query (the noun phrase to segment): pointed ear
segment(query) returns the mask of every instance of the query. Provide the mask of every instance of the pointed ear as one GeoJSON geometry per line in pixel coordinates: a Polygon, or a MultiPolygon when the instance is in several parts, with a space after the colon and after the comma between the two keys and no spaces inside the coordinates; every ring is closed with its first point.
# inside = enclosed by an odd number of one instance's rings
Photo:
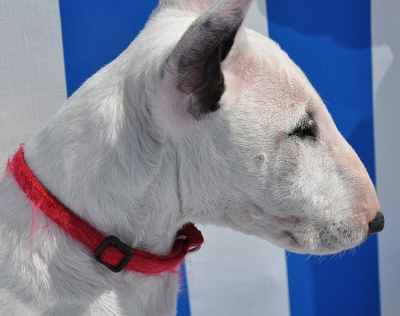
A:
{"type": "Polygon", "coordinates": [[[163,80],[169,80],[169,86],[176,91],[171,92],[178,98],[177,102],[181,108],[179,112],[184,111],[191,114],[196,120],[200,120],[205,114],[219,110],[219,101],[225,90],[224,78],[221,67],[221,63],[228,55],[233,45],[237,33],[247,13],[251,0],[225,0],[219,1],[193,23],[180,40],[168,58],[165,67],[163,80]]]}

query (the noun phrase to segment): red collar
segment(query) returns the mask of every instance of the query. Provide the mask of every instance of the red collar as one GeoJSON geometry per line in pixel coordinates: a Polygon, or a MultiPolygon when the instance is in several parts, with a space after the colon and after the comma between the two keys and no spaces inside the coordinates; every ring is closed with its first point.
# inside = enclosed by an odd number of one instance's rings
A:
{"type": "Polygon", "coordinates": [[[76,215],[53,196],[45,187],[35,175],[28,165],[25,159],[23,146],[21,146],[15,155],[8,163],[8,171],[15,179],[21,189],[26,195],[33,205],[39,209],[68,235],[88,248],[93,254],[96,260],[115,272],[119,272],[123,270],[138,272],[151,275],[174,271],[182,262],[188,253],[200,249],[203,242],[203,238],[201,232],[192,224],[185,225],[178,233],[174,244],[171,253],[165,256],[159,256],[137,249],[133,249],[119,240],[116,236],[106,236],[83,219],[76,215]]]}

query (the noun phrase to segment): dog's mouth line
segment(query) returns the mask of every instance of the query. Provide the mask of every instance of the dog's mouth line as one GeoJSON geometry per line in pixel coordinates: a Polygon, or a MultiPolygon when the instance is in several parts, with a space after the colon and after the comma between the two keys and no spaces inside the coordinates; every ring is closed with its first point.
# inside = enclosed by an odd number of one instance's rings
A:
{"type": "Polygon", "coordinates": [[[288,238],[295,246],[300,246],[300,244],[298,240],[295,235],[291,232],[287,230],[283,231],[283,233],[287,239],[288,238]]]}

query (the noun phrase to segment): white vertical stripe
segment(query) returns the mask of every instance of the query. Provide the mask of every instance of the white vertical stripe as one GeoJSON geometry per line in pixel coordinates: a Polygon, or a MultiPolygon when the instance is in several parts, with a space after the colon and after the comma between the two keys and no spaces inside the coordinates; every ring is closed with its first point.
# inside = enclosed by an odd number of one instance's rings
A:
{"type": "Polygon", "coordinates": [[[266,4],[266,0],[258,0],[252,2],[248,15],[246,18],[245,23],[246,26],[262,34],[268,35],[268,24],[266,18],[266,11],[267,13],[266,4]]]}
{"type": "MultiPolygon", "coordinates": [[[[289,303],[285,254],[283,250],[277,248],[262,240],[225,229],[213,227],[202,228],[206,240],[205,247],[187,261],[190,299],[193,316],[215,315],[244,316],[258,316],[262,315],[283,316],[289,316],[289,303]]],[[[246,22],[247,26],[252,28],[263,34],[267,34],[267,26],[265,0],[258,0],[253,3],[246,22]]]]}
{"type": "Polygon", "coordinates": [[[400,68],[400,38],[398,34],[400,27],[400,21],[398,15],[400,8],[400,2],[388,0],[372,0],[373,71],[374,77],[374,114],[377,167],[377,184],[382,207],[387,223],[384,231],[379,237],[379,256],[382,316],[398,316],[400,312],[399,290],[400,282],[400,213],[398,209],[400,205],[400,143],[398,127],[400,115],[399,96],[400,68]]]}
{"type": "Polygon", "coordinates": [[[51,116],[60,106],[66,97],[63,55],[62,50],[61,31],[58,2],[54,0],[19,0],[15,1],[5,0],[0,0],[0,45],[1,49],[0,56],[0,173],[3,168],[6,160],[18,144],[28,139],[34,131],[43,126],[51,116]]]}
{"type": "Polygon", "coordinates": [[[193,316],[216,315],[245,316],[289,316],[289,310],[286,265],[284,252],[262,240],[225,229],[213,227],[201,228],[206,239],[205,247],[199,252],[189,258],[187,262],[188,270],[190,300],[193,316]]]}

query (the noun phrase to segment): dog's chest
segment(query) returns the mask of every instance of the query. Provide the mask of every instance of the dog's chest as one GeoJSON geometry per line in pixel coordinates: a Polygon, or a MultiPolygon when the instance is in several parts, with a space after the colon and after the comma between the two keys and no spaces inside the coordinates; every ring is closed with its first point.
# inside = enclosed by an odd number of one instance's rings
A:
{"type": "Polygon", "coordinates": [[[78,245],[55,227],[49,224],[38,211],[34,211],[11,179],[7,176],[0,184],[0,238],[0,315],[21,315],[38,316],[46,315],[69,316],[73,315],[86,316],[120,316],[124,315],[147,316],[171,316],[175,315],[179,277],[178,273],[169,273],[152,277],[131,273],[115,274],[100,266],[93,260],[84,248],[78,245]]]}

